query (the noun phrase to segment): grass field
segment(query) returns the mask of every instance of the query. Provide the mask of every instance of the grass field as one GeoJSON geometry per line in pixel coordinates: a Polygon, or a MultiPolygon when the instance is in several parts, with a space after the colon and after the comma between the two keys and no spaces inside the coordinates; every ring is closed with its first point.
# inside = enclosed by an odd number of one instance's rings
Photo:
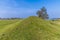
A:
{"type": "Polygon", "coordinates": [[[56,21],[48,20],[44,20],[40,18],[33,16],[22,20],[17,19],[13,20],[0,20],[0,40],[60,40],[60,20],[54,20],[56,21]]]}

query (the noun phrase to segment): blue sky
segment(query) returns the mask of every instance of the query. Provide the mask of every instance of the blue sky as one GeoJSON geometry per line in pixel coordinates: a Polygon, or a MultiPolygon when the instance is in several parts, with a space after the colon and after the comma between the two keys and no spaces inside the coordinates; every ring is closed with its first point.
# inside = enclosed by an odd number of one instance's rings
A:
{"type": "Polygon", "coordinates": [[[49,15],[50,18],[60,18],[60,0],[0,0],[0,17],[5,18],[18,17],[25,18],[31,16],[35,16],[37,11],[42,7],[45,6],[49,15]]]}

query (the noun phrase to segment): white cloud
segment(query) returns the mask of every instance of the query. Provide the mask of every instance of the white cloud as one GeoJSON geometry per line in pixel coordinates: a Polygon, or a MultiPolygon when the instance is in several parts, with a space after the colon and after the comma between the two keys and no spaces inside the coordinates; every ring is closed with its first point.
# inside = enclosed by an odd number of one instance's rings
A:
{"type": "Polygon", "coordinates": [[[30,15],[35,12],[36,12],[37,9],[33,9],[29,8],[31,9],[27,8],[19,7],[19,4],[14,0],[0,0],[0,17],[11,17],[22,16],[27,15],[25,16],[30,15]]]}

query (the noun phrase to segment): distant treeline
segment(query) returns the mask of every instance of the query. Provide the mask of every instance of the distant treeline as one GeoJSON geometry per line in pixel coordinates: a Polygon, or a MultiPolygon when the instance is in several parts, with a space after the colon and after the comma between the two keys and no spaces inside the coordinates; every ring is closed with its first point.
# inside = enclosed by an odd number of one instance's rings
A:
{"type": "Polygon", "coordinates": [[[0,20],[4,20],[9,19],[7,20],[14,19],[24,19],[22,18],[0,18],[0,20]]]}

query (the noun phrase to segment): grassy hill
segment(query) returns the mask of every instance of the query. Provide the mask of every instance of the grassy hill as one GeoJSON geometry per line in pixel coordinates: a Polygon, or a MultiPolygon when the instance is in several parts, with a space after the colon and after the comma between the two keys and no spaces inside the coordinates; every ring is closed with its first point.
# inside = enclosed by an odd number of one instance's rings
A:
{"type": "Polygon", "coordinates": [[[3,20],[5,21],[1,20],[0,29],[0,40],[60,40],[60,21],[53,21],[49,20],[51,21],[45,20],[44,20],[40,18],[34,16],[27,18],[21,21],[22,20],[11,20],[13,21],[9,20],[3,20]]]}

